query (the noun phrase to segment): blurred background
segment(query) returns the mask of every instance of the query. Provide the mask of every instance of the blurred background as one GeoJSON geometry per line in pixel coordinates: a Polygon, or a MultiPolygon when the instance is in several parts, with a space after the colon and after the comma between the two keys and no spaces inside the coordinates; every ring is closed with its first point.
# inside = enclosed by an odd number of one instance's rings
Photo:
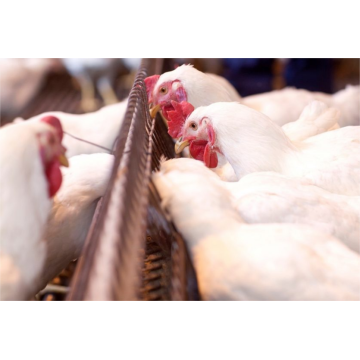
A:
{"type": "MultiPolygon", "coordinates": [[[[0,59],[0,99],[1,121],[2,125],[20,116],[25,119],[46,111],[62,111],[77,114],[94,111],[105,105],[120,101],[128,95],[141,60],[132,58],[114,59],[92,58],[80,59],[0,59]]],[[[233,84],[241,96],[245,96],[274,90],[289,86],[328,93],[333,93],[343,88],[348,84],[359,85],[359,59],[306,59],[234,58],[229,59],[193,58],[167,58],[162,61],[162,72],[170,71],[183,64],[192,64],[198,69],[204,72],[209,72],[224,76],[233,84]]]]}

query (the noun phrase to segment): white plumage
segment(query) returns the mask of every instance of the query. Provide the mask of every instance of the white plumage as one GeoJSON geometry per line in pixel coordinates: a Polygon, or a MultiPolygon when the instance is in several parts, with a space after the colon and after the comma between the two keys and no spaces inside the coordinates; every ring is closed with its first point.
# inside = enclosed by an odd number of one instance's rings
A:
{"type": "Polygon", "coordinates": [[[69,159],[70,167],[62,170],[63,178],[63,183],[61,188],[55,197],[43,238],[47,248],[46,259],[43,272],[35,289],[34,294],[46,286],[47,283],[57,275],[73,260],[79,257],[93,217],[96,206],[98,201],[105,193],[111,173],[114,158],[112,154],[99,154],[83,155],[75,156],[69,159]]]}
{"type": "Polygon", "coordinates": [[[162,172],[175,171],[185,173],[196,173],[198,178],[202,177],[201,184],[209,179],[220,187],[227,189],[231,195],[231,202],[243,220],[249,224],[262,223],[289,223],[310,225],[323,232],[334,236],[339,239],[352,250],[360,253],[360,197],[334,194],[311,184],[307,179],[291,179],[273,172],[259,172],[246,175],[237,182],[228,182],[222,181],[201,162],[190,159],[181,158],[168,161],[162,164],[162,172]]]}
{"type": "Polygon", "coordinates": [[[340,111],[334,108],[328,108],[325,103],[315,100],[309,103],[303,110],[300,116],[296,121],[287,123],[281,127],[282,128],[287,137],[292,141],[302,141],[310,137],[332,130],[339,128],[338,122],[340,117],[340,111]]]}
{"type": "MultiPolygon", "coordinates": [[[[72,135],[112,150],[115,141],[118,134],[125,115],[128,100],[127,98],[116,104],[106,106],[92,113],[78,115],[59,112],[47,112],[33,117],[26,121],[37,121],[43,117],[49,115],[56,116],[61,122],[64,131],[72,135]]],[[[67,148],[67,155],[71,157],[76,155],[97,153],[109,151],[78,140],[64,133],[63,145],[67,148]]],[[[16,121],[22,121],[19,117],[16,121]]]]}
{"type": "Polygon", "coordinates": [[[311,101],[316,100],[323,102],[328,106],[333,107],[339,110],[341,114],[339,120],[339,126],[360,125],[360,107],[359,103],[360,97],[360,86],[354,86],[348,85],[347,88],[340,91],[332,95],[316,92],[311,92],[303,89],[287,88],[280,90],[245,97],[241,99],[241,103],[265,114],[279,125],[283,125],[289,122],[294,121],[298,118],[305,106],[309,104],[311,101]]]}
{"type": "Polygon", "coordinates": [[[5,125],[0,131],[0,165],[1,169],[0,218],[0,237],[1,241],[0,254],[0,299],[5,300],[25,300],[30,297],[32,287],[43,267],[46,255],[46,245],[42,238],[44,229],[51,207],[52,201],[49,195],[49,184],[44,170],[46,151],[53,149],[54,143],[48,143],[48,134],[55,136],[56,132],[54,128],[43,122],[5,125]]]}
{"type": "Polygon", "coordinates": [[[193,260],[202,297],[207,300],[358,300],[360,293],[360,257],[335,238],[305,225],[282,224],[246,225],[232,204],[230,192],[220,185],[214,174],[206,176],[195,171],[185,172],[177,170],[178,161],[172,161],[169,165],[163,164],[160,172],[154,175],[154,180],[163,201],[163,205],[169,212],[172,220],[185,239],[193,260]]]}
{"type": "Polygon", "coordinates": [[[195,109],[185,122],[183,129],[183,138],[193,138],[209,140],[208,130],[213,127],[215,140],[212,145],[225,156],[235,171],[238,178],[253,172],[264,171],[274,171],[290,177],[303,177],[310,180],[315,185],[332,192],[347,195],[360,195],[360,170],[359,166],[360,136],[360,127],[346,127],[317,135],[295,144],[288,139],[281,128],[264,115],[252,109],[237,103],[216,103],[206,107],[195,109]],[[192,123],[196,123],[197,129],[192,129],[192,123]]]}
{"type": "MultiPolygon", "coordinates": [[[[339,111],[333,108],[329,108],[323,103],[319,101],[313,101],[305,107],[298,120],[283,125],[282,128],[285,134],[290,140],[295,142],[302,141],[312,136],[338,128],[339,111]]],[[[224,181],[237,181],[237,177],[233,169],[222,154],[218,154],[219,164],[213,171],[224,181]]]]}

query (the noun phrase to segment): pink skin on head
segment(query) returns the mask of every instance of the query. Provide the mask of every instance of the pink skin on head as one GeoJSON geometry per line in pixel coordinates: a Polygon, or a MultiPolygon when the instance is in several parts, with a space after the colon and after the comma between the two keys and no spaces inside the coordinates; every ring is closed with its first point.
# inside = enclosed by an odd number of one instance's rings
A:
{"type": "Polygon", "coordinates": [[[174,110],[171,102],[174,101],[179,102],[187,101],[187,95],[185,90],[179,80],[165,82],[156,87],[160,76],[158,75],[154,75],[145,79],[145,83],[147,91],[148,99],[148,103],[154,105],[152,106],[160,105],[163,116],[168,120],[168,112],[174,110]]]}
{"type": "Polygon", "coordinates": [[[55,159],[50,163],[46,165],[45,170],[45,174],[48,181],[49,187],[48,186],[49,196],[50,198],[54,196],[58,190],[59,190],[62,183],[62,174],[60,169],[60,165],[59,161],[55,159]]]}
{"type": "Polygon", "coordinates": [[[46,143],[40,142],[40,154],[43,162],[45,175],[47,179],[48,183],[48,192],[50,198],[54,196],[59,189],[61,185],[62,181],[62,176],[60,168],[60,164],[58,159],[60,155],[64,153],[66,149],[62,146],[61,142],[63,135],[63,130],[59,119],[53,116],[48,116],[41,119],[40,121],[46,123],[55,128],[57,135],[50,131],[43,135],[46,139],[46,143]]]}

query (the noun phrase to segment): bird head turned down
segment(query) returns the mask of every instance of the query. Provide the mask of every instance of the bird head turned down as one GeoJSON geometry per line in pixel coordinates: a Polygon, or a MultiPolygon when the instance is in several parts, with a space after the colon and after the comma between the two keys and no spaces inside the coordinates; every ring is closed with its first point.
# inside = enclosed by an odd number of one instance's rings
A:
{"type": "Polygon", "coordinates": [[[168,124],[168,133],[174,138],[178,140],[175,146],[176,153],[180,153],[185,147],[189,146],[190,153],[193,158],[204,162],[207,167],[214,168],[218,166],[218,161],[217,152],[221,152],[218,146],[215,145],[216,139],[216,135],[210,120],[206,117],[198,118],[193,114],[194,108],[191,104],[185,101],[178,103],[172,100],[171,104],[173,109],[167,113],[169,121],[168,124]]]}
{"type": "Polygon", "coordinates": [[[62,181],[62,176],[60,166],[68,167],[69,165],[68,161],[65,155],[66,149],[62,144],[63,134],[63,130],[59,119],[53,116],[47,116],[40,119],[40,122],[45,123],[51,127],[37,133],[37,138],[39,146],[40,155],[44,169],[45,176],[47,180],[49,197],[53,197],[60,188],[62,181]]]}

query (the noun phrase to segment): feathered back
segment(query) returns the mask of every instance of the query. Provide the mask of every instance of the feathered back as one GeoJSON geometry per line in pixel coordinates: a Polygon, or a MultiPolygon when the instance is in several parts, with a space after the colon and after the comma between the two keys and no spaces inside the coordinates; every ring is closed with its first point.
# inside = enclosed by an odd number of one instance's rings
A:
{"type": "Polygon", "coordinates": [[[298,120],[293,122],[290,122],[282,126],[282,128],[288,137],[293,141],[302,141],[312,136],[328,131],[336,126],[340,116],[339,110],[332,108],[328,108],[326,104],[320,101],[315,100],[305,107],[298,120]]]}

